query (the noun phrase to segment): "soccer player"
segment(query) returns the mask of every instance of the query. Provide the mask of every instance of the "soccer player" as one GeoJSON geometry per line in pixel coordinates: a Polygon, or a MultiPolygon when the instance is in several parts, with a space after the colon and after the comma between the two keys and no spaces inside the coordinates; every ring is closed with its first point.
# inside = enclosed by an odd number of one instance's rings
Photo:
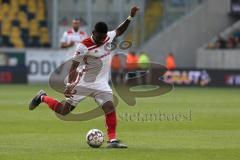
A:
{"type": "Polygon", "coordinates": [[[78,19],[73,19],[72,22],[72,28],[71,28],[64,32],[64,33],[61,39],[60,46],[61,48],[68,49],[67,53],[68,53],[70,58],[72,58],[73,55],[76,48],[77,44],[81,42],[88,37],[86,32],[80,30],[80,20],[78,19]]]}
{"type": "Polygon", "coordinates": [[[74,56],[72,60],[72,64],[68,76],[68,81],[64,94],[67,98],[65,103],[61,103],[53,98],[49,97],[43,90],[40,90],[36,96],[32,100],[29,105],[29,109],[32,110],[36,108],[42,102],[48,105],[51,109],[57,113],[62,115],[66,115],[72,111],[77,105],[81,101],[88,96],[93,97],[98,104],[103,110],[105,114],[105,120],[107,128],[108,142],[108,148],[128,148],[125,144],[120,143],[116,136],[116,131],[117,121],[115,107],[113,101],[113,97],[112,90],[108,83],[109,78],[109,74],[111,67],[111,58],[110,51],[105,49],[106,45],[112,42],[114,38],[122,35],[127,29],[131,21],[136,14],[139,8],[136,6],[132,6],[129,17],[113,31],[108,31],[108,26],[103,22],[98,22],[95,26],[91,36],[83,41],[78,45],[74,56]],[[84,62],[85,68],[81,72],[77,72],[77,69],[80,63],[84,62]]]}

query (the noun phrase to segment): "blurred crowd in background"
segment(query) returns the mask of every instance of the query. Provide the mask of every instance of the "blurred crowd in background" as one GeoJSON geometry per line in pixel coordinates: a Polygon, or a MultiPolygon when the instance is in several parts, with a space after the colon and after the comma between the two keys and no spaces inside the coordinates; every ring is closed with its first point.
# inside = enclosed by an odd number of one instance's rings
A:
{"type": "Polygon", "coordinates": [[[217,40],[214,42],[212,43],[211,41],[208,45],[208,49],[239,49],[240,47],[240,30],[236,30],[234,31],[226,37],[224,37],[220,35],[218,35],[217,40]]]}
{"type": "MultiPolygon", "coordinates": [[[[137,76],[138,72],[137,74],[136,71],[139,71],[139,73],[145,73],[145,72],[150,66],[151,62],[149,58],[147,53],[143,52],[138,53],[138,54],[132,51],[130,52],[128,52],[127,56],[122,56],[122,54],[116,54],[113,56],[111,65],[112,69],[112,79],[113,81],[122,82],[123,80],[127,78],[123,76],[125,72],[127,72],[131,73],[127,76],[133,77],[137,76]],[[133,71],[132,73],[130,72],[133,71]]],[[[176,69],[176,64],[174,55],[171,53],[167,54],[165,64],[165,65],[168,70],[171,70],[176,69]]]]}

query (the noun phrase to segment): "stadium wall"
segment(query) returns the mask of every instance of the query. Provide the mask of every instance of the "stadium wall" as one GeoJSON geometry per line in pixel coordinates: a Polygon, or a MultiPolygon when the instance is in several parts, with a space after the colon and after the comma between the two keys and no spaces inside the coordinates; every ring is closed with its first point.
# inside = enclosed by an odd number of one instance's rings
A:
{"type": "Polygon", "coordinates": [[[197,55],[197,67],[199,68],[218,69],[240,69],[240,57],[239,50],[217,50],[203,49],[199,49],[197,55]]]}
{"type": "MultiPolygon", "coordinates": [[[[218,36],[215,36],[211,41],[204,44],[197,52],[197,56],[196,61],[198,69],[199,68],[218,69],[240,69],[240,58],[239,49],[214,49],[208,49],[208,44],[213,44],[217,42],[218,36]]],[[[226,29],[225,31],[220,34],[223,38],[227,39],[229,35],[240,28],[240,21],[239,21],[234,24],[226,29]]]]}
{"type": "Polygon", "coordinates": [[[187,15],[162,32],[158,34],[147,42],[140,50],[146,51],[150,56],[151,59],[164,64],[165,57],[168,52],[173,52],[176,58],[177,66],[182,67],[196,67],[196,53],[197,49],[216,35],[229,26],[232,22],[228,15],[230,8],[230,0],[207,0],[207,1],[187,15]]]}

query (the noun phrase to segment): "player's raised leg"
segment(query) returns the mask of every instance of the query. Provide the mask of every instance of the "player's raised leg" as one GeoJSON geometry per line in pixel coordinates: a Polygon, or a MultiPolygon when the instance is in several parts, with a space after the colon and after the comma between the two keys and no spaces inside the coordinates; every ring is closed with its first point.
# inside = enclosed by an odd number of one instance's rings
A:
{"type": "Polygon", "coordinates": [[[38,107],[41,102],[41,98],[42,96],[46,96],[47,95],[45,91],[42,90],[41,89],[31,101],[29,105],[29,110],[33,110],[37,107],[38,107]]]}
{"type": "Polygon", "coordinates": [[[62,115],[66,115],[72,111],[72,110],[76,107],[66,102],[65,104],[64,102],[64,104],[51,97],[47,96],[46,92],[42,90],[40,90],[37,94],[31,101],[29,105],[29,110],[32,110],[39,106],[39,104],[43,102],[43,103],[47,104],[49,108],[50,108],[57,113],[62,115]]]}

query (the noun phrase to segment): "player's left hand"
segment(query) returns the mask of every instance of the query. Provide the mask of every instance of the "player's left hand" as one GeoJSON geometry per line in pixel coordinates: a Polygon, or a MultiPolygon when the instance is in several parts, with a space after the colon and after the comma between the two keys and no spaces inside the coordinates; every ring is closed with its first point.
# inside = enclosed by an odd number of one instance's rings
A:
{"type": "Polygon", "coordinates": [[[131,8],[130,15],[131,17],[135,17],[136,13],[139,9],[139,7],[138,6],[134,6],[131,8]]]}

